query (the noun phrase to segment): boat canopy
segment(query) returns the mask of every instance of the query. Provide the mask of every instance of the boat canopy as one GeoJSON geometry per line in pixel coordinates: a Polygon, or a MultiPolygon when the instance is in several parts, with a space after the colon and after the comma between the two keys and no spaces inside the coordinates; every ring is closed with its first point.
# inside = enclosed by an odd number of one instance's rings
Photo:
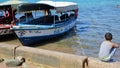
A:
{"type": "Polygon", "coordinates": [[[54,7],[55,7],[56,11],[59,12],[64,12],[78,9],[78,4],[73,2],[60,2],[54,1],[56,2],[52,1],[40,1],[36,3],[40,3],[41,5],[41,3],[50,5],[54,7]]]}
{"type": "Polygon", "coordinates": [[[28,3],[28,2],[17,0],[8,0],[10,1],[6,1],[0,4],[1,5],[12,5],[13,8],[17,9],[17,5],[24,3],[28,3]]]}
{"type": "Polygon", "coordinates": [[[36,3],[22,4],[21,3],[18,7],[20,14],[21,12],[24,13],[31,12],[43,10],[51,9],[55,9],[56,12],[65,12],[69,11],[76,10],[78,9],[78,5],[76,3],[70,2],[60,2],[46,1],[40,1],[36,3]]]}
{"type": "Polygon", "coordinates": [[[10,1],[6,1],[0,4],[1,5],[13,5],[17,4],[26,3],[26,2],[18,0],[8,0],[10,1]]]}
{"type": "Polygon", "coordinates": [[[18,6],[18,12],[22,13],[20,12],[25,13],[37,11],[48,9],[54,9],[54,7],[46,4],[40,4],[32,3],[30,4],[22,4],[18,6]]]}
{"type": "Polygon", "coordinates": [[[12,6],[10,5],[0,5],[0,10],[6,10],[12,6]]]}

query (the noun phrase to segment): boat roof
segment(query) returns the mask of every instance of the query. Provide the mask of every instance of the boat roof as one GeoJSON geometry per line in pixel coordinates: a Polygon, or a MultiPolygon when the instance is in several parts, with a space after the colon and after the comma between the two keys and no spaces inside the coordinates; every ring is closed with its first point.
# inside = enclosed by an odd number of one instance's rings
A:
{"type": "Polygon", "coordinates": [[[76,5],[77,7],[77,3],[72,2],[68,2],[56,1],[39,1],[36,3],[41,3],[50,5],[56,7],[63,7],[72,6],[76,5]]]}
{"type": "Polygon", "coordinates": [[[22,13],[20,12],[25,13],[31,12],[38,11],[46,9],[53,9],[55,8],[46,4],[42,4],[32,3],[30,4],[22,4],[18,6],[18,12],[22,13]],[[30,8],[29,9],[29,7],[30,7],[30,8]]]}
{"type": "Polygon", "coordinates": [[[0,10],[5,10],[12,7],[10,6],[12,5],[0,5],[0,10]]]}
{"type": "Polygon", "coordinates": [[[64,12],[78,9],[78,5],[76,3],[70,2],[61,2],[47,1],[40,1],[36,3],[22,4],[21,4],[17,7],[19,8],[19,12],[25,12],[23,13],[27,12],[38,11],[46,9],[55,9],[56,12],[64,12]],[[30,8],[29,9],[29,7],[30,7],[30,8]]]}
{"type": "Polygon", "coordinates": [[[62,2],[54,1],[56,2],[52,1],[40,1],[36,3],[40,3],[47,4],[56,8],[57,12],[64,12],[72,10],[74,10],[78,9],[78,4],[73,2],[64,2],[60,1],[62,2]]]}
{"type": "Polygon", "coordinates": [[[27,2],[19,0],[8,0],[10,1],[6,1],[2,3],[0,3],[0,5],[12,5],[12,7],[16,9],[18,7],[16,6],[23,3],[27,3],[27,2]]]}
{"type": "Polygon", "coordinates": [[[5,2],[4,2],[0,4],[1,5],[12,5],[17,4],[26,3],[24,1],[16,0],[10,0],[5,2]]]}

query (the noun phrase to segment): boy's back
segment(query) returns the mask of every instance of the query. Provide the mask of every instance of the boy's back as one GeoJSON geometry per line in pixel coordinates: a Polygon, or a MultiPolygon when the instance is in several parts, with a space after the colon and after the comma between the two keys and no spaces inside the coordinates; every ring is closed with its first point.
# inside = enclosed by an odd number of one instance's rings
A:
{"type": "Polygon", "coordinates": [[[108,41],[104,41],[101,45],[99,53],[99,59],[107,58],[109,55],[109,53],[112,47],[111,46],[112,43],[108,41]]]}

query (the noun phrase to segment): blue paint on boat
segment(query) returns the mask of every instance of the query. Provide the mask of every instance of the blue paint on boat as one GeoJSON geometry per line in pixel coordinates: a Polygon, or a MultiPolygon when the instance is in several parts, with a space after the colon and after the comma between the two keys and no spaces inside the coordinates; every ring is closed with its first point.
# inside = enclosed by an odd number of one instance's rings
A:
{"type": "MultiPolygon", "coordinates": [[[[66,32],[58,34],[45,36],[41,36],[31,37],[22,37],[19,39],[24,46],[28,46],[36,43],[40,43],[42,41],[47,40],[61,36],[67,32],[66,30],[66,32]]],[[[71,29],[70,28],[70,30],[71,30],[71,29]]]]}

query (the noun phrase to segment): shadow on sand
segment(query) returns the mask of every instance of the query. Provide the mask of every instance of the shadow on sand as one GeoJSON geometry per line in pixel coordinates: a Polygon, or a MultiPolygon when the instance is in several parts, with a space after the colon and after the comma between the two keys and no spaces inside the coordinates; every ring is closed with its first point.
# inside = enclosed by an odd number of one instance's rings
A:
{"type": "Polygon", "coordinates": [[[0,42],[4,42],[12,40],[17,39],[15,35],[16,34],[10,34],[8,35],[1,35],[0,38],[0,42]]]}

